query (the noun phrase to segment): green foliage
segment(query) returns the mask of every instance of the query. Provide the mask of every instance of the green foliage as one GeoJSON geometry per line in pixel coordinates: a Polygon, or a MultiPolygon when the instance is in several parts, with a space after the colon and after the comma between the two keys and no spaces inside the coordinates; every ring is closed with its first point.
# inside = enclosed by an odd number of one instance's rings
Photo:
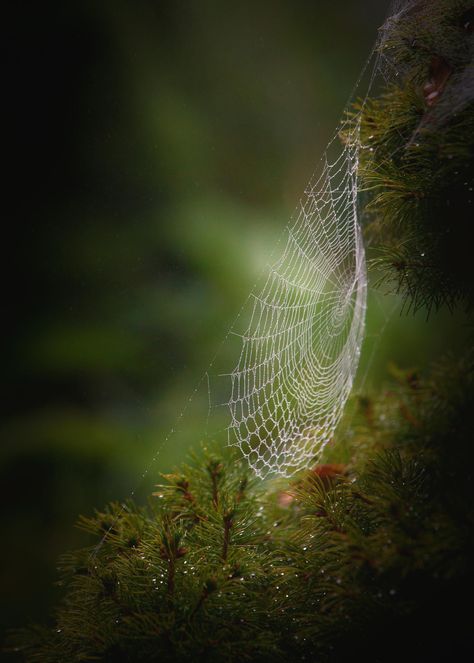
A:
{"type": "MultiPolygon", "coordinates": [[[[378,0],[363,0],[372,9],[369,21],[360,11],[360,0],[346,0],[343,16],[331,0],[306,5],[304,13],[285,0],[206,2],[53,0],[47,3],[9,4],[6,85],[12,116],[8,124],[9,200],[4,281],[7,295],[4,351],[0,459],[3,534],[9,540],[0,562],[0,648],[5,629],[24,623],[25,614],[39,620],[56,600],[53,585],[57,555],[80,544],[80,535],[70,527],[76,516],[129,491],[155,452],[157,440],[164,438],[266,261],[271,246],[293,208],[316,153],[323,148],[384,11],[378,0]],[[329,26],[351,36],[341,44],[331,38],[329,26]]],[[[196,423],[191,416],[183,420],[179,444],[164,445],[156,465],[169,471],[196,439],[196,423]]]]}
{"type": "MultiPolygon", "coordinates": [[[[146,508],[115,504],[91,518],[80,518],[79,525],[95,537],[93,546],[62,557],[60,568],[65,595],[52,628],[26,630],[16,638],[25,661],[167,661],[314,660],[339,660],[376,642],[396,623],[402,628],[393,647],[407,647],[407,625],[421,604],[427,612],[416,624],[422,639],[424,619],[442,618],[446,625],[460,605],[446,605],[446,597],[462,581],[467,594],[471,574],[469,561],[474,550],[471,423],[467,414],[474,405],[474,363],[471,355],[459,360],[445,360],[425,380],[412,372],[397,371],[389,392],[361,401],[350,444],[354,452],[349,466],[323,465],[296,478],[292,485],[256,482],[235,455],[204,449],[175,473],[166,476],[146,508]]],[[[392,648],[377,659],[391,661],[392,648]]],[[[434,648],[439,644],[436,636],[430,635],[434,648]]]]}
{"type": "Polygon", "coordinates": [[[473,73],[474,39],[469,11],[473,11],[471,1],[436,0],[429,3],[418,3],[413,10],[388,23],[380,43],[381,64],[387,83],[378,96],[365,103],[361,126],[361,145],[360,181],[367,198],[367,236],[377,251],[372,265],[379,270],[381,281],[393,283],[407,298],[407,305],[415,310],[426,306],[428,310],[447,304],[452,307],[461,301],[471,305],[473,300],[470,238],[474,204],[474,152],[473,73]]]}
{"type": "MultiPolygon", "coordinates": [[[[257,482],[235,454],[205,447],[190,463],[165,476],[147,505],[112,504],[92,517],[80,519],[79,526],[93,537],[91,546],[63,556],[59,565],[63,598],[49,626],[27,628],[12,637],[11,649],[26,663],[192,661],[352,661],[360,655],[371,661],[456,660],[467,644],[469,613],[464,612],[473,590],[474,519],[472,417],[474,402],[474,357],[472,349],[438,362],[428,375],[392,367],[392,384],[376,396],[366,395],[351,404],[357,411],[350,427],[340,430],[334,449],[327,450],[326,463],[298,475],[290,485],[281,481],[257,482]],[[348,464],[335,464],[343,452],[348,464]]],[[[469,227],[472,217],[473,136],[472,85],[467,75],[472,67],[472,31],[464,17],[473,10],[469,2],[440,0],[419,3],[387,25],[380,47],[388,82],[380,96],[365,103],[361,128],[362,152],[360,176],[368,200],[366,233],[380,249],[375,263],[384,280],[393,280],[413,308],[473,303],[469,227]]]]}

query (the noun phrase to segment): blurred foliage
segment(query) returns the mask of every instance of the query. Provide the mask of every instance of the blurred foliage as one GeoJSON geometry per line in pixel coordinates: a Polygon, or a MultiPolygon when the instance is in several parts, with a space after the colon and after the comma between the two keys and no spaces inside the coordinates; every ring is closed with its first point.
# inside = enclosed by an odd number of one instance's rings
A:
{"type": "MultiPolygon", "coordinates": [[[[7,52],[8,126],[6,163],[12,176],[4,257],[6,304],[3,416],[0,467],[4,527],[9,545],[2,548],[0,583],[5,592],[0,619],[9,627],[43,615],[54,598],[51,588],[57,554],[83,540],[70,526],[77,515],[111,499],[123,499],[136,486],[256,278],[336,124],[381,22],[385,6],[377,0],[349,1],[342,8],[330,2],[265,0],[260,3],[184,2],[86,2],[17,3],[8,21],[7,52]]],[[[424,361],[457,338],[448,319],[400,318],[398,305],[374,296],[369,311],[366,357],[360,372],[378,386],[389,358],[411,364],[424,361]]],[[[179,444],[164,445],[147,483],[184,456],[188,437],[182,436],[179,444]]],[[[456,334],[464,334],[463,321],[457,321],[456,334]]]]}

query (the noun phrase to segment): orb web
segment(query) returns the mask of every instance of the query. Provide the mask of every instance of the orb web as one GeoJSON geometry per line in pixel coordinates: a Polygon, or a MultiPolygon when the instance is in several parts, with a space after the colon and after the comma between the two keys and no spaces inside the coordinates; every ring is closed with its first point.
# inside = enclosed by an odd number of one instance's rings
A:
{"type": "Polygon", "coordinates": [[[270,473],[290,476],[316,459],[333,435],[351,389],[358,363],[364,330],[367,285],[365,255],[357,214],[357,176],[358,142],[354,134],[331,163],[325,156],[320,177],[307,188],[293,223],[287,227],[286,244],[281,256],[271,267],[261,290],[251,295],[253,301],[249,324],[242,338],[240,356],[231,376],[229,443],[238,446],[257,475],[263,477],[270,473]]]}
{"type": "Polygon", "coordinates": [[[360,111],[342,126],[344,139],[334,156],[335,139],[330,143],[324,157],[320,176],[309,184],[293,222],[286,228],[286,242],[280,258],[271,266],[262,288],[251,295],[252,307],[247,328],[241,336],[240,354],[231,375],[231,394],[228,403],[231,420],[227,430],[229,444],[238,446],[257,475],[261,477],[274,473],[288,477],[314,463],[333,436],[352,388],[358,365],[364,333],[367,292],[365,252],[358,218],[357,203],[358,194],[357,177],[359,150],[371,148],[360,144],[360,119],[374,82],[378,76],[386,83],[397,76],[390,55],[393,28],[413,11],[425,10],[422,0],[393,0],[387,19],[380,30],[378,39],[355,88],[359,86],[370,62],[375,58],[364,97],[358,105],[360,111]]]}

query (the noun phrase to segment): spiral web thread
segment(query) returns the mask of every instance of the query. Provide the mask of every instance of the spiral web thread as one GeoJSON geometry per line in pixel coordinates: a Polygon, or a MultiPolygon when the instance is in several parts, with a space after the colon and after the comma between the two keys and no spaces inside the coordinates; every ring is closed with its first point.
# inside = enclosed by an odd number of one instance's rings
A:
{"type": "MultiPolygon", "coordinates": [[[[274,473],[288,477],[315,462],[331,439],[340,420],[357,371],[364,333],[367,292],[366,263],[357,210],[357,177],[359,150],[365,148],[359,141],[360,118],[366,102],[361,102],[359,115],[344,127],[345,142],[333,158],[335,139],[331,141],[324,156],[321,174],[307,189],[297,211],[295,220],[286,229],[286,244],[281,256],[271,267],[261,290],[251,295],[253,301],[249,324],[244,334],[237,364],[231,374],[231,392],[229,403],[231,422],[228,428],[228,443],[239,447],[256,474],[261,477],[274,473]]],[[[374,48],[375,60],[365,96],[366,100],[377,75],[386,80],[391,74],[385,46],[393,27],[408,13],[422,5],[421,0],[395,0],[374,48]]]]}
{"type": "MultiPolygon", "coordinates": [[[[258,294],[252,292],[253,307],[237,364],[231,374],[231,396],[225,407],[231,410],[231,423],[227,428],[228,442],[239,447],[258,476],[264,477],[272,472],[290,477],[296,470],[306,467],[319,456],[332,435],[340,419],[356,373],[364,330],[367,288],[365,257],[357,215],[357,169],[360,146],[358,121],[352,133],[346,131],[346,145],[332,162],[325,154],[320,178],[309,185],[299,206],[294,223],[287,227],[287,242],[281,258],[272,266],[264,285],[258,294]]],[[[379,52],[365,97],[367,98],[376,73],[387,81],[391,79],[393,65],[383,52],[383,43],[393,24],[421,0],[394,0],[384,26],[364,69],[369,65],[374,53],[379,52]]],[[[218,351],[177,417],[176,421],[141,476],[140,483],[128,495],[133,499],[139,486],[149,474],[163,447],[173,436],[203,382],[207,382],[209,406],[204,434],[207,440],[211,401],[209,372],[218,356],[218,351]]],[[[119,520],[118,515],[90,555],[95,558],[119,520]]],[[[233,324],[221,345],[235,332],[233,324]]],[[[124,502],[121,513],[129,509],[124,502]]]]}
{"type": "Polygon", "coordinates": [[[231,378],[229,443],[238,445],[257,475],[263,477],[271,472],[290,477],[296,470],[306,466],[319,455],[333,434],[352,386],[359,358],[364,329],[367,285],[364,248],[357,219],[357,140],[349,143],[331,164],[325,156],[322,174],[306,191],[294,223],[287,228],[287,243],[280,259],[271,267],[261,292],[254,295],[250,321],[242,339],[241,353],[231,378]]]}

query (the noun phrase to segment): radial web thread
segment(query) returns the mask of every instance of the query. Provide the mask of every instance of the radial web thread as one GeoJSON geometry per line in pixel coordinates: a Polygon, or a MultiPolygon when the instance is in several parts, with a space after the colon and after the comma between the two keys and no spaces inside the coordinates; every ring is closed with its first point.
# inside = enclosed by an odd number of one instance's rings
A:
{"type": "Polygon", "coordinates": [[[257,475],[263,477],[270,473],[290,476],[316,459],[333,435],[351,389],[358,363],[364,331],[367,286],[365,256],[357,215],[357,183],[358,139],[356,130],[333,162],[324,156],[322,174],[306,190],[293,223],[287,227],[287,241],[281,257],[271,268],[261,291],[251,295],[253,302],[248,328],[243,335],[240,356],[231,376],[229,443],[238,446],[257,475]]]}
{"type": "Polygon", "coordinates": [[[274,473],[289,477],[296,471],[311,466],[331,439],[340,420],[356,374],[364,335],[367,289],[365,252],[358,217],[358,191],[357,178],[359,151],[368,147],[360,144],[360,119],[375,79],[379,76],[386,83],[398,76],[391,58],[389,44],[392,30],[413,11],[426,12],[426,4],[419,0],[394,0],[391,4],[386,22],[380,30],[378,39],[355,88],[355,93],[374,58],[364,99],[359,105],[359,115],[343,127],[344,143],[331,159],[337,140],[332,140],[323,158],[323,165],[319,178],[311,182],[297,210],[294,222],[287,227],[286,245],[279,260],[271,267],[262,289],[251,294],[253,301],[249,324],[242,337],[240,355],[232,372],[229,405],[231,422],[228,428],[228,443],[239,447],[256,474],[261,477],[274,473]]]}

